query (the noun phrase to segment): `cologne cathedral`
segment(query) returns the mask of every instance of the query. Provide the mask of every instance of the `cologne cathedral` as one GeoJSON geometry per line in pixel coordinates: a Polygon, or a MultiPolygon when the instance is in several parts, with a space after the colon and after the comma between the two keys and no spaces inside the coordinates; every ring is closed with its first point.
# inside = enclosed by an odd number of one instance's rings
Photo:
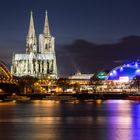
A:
{"type": "Polygon", "coordinates": [[[11,73],[15,76],[19,77],[23,76],[27,76],[27,75],[35,77],[40,79],[44,79],[48,78],[53,79],[57,79],[57,68],[55,50],[55,38],[51,35],[49,27],[48,16],[46,11],[44,27],[43,33],[39,35],[39,41],[37,44],[37,39],[35,31],[34,24],[33,15],[31,11],[30,20],[29,29],[26,40],[26,53],[24,54],[14,54],[12,60],[11,73]]]}

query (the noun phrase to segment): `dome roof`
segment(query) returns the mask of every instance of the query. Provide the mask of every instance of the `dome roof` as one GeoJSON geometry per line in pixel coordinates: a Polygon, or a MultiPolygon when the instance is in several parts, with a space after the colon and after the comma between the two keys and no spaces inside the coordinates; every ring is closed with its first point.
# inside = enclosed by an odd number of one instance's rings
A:
{"type": "Polygon", "coordinates": [[[134,63],[125,64],[115,68],[109,72],[106,79],[109,80],[119,80],[123,77],[125,77],[129,79],[130,80],[134,78],[136,76],[140,76],[140,62],[132,62],[134,63]]]}

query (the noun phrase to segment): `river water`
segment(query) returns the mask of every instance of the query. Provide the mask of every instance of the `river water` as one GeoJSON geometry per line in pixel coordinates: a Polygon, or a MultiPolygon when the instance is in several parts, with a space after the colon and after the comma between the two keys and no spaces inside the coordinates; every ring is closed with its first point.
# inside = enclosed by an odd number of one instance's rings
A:
{"type": "Polygon", "coordinates": [[[140,102],[131,101],[127,100],[111,100],[103,101],[99,100],[95,101],[90,100],[82,101],[77,100],[64,102],[47,100],[42,101],[36,100],[37,101],[32,101],[28,103],[22,103],[10,102],[0,103],[0,140],[140,140],[140,102]]]}

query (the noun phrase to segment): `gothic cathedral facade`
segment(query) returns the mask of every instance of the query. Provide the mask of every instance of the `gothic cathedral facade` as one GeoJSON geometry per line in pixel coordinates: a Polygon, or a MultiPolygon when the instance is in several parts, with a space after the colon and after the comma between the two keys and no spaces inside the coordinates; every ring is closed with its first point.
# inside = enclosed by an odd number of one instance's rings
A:
{"type": "Polygon", "coordinates": [[[37,39],[35,31],[34,24],[33,15],[31,11],[30,20],[29,29],[26,40],[26,53],[24,54],[14,54],[12,60],[11,72],[13,75],[14,76],[20,77],[25,76],[29,76],[27,75],[41,79],[45,79],[48,78],[53,79],[57,79],[58,77],[57,72],[57,68],[55,50],[55,38],[51,35],[49,27],[48,16],[46,11],[46,13],[44,27],[43,33],[39,35],[39,43],[37,43],[37,39]]]}

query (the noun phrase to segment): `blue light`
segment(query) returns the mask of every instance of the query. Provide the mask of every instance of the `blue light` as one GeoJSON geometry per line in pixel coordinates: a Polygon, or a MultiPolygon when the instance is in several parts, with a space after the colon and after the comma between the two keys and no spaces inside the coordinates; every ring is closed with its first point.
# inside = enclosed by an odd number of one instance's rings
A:
{"type": "Polygon", "coordinates": [[[123,71],[123,67],[122,68],[121,66],[120,71],[123,71]]]}
{"type": "Polygon", "coordinates": [[[116,74],[117,73],[116,70],[113,70],[113,74],[116,74]]]}
{"type": "Polygon", "coordinates": [[[140,62],[133,62],[135,63],[131,63],[123,65],[120,66],[115,68],[111,71],[110,72],[109,74],[108,74],[106,79],[111,80],[119,80],[121,76],[122,77],[127,77],[125,76],[129,77],[130,81],[131,80],[136,76],[138,75],[139,77],[140,73],[140,62]]]}
{"type": "Polygon", "coordinates": [[[112,76],[113,75],[111,71],[110,76],[112,76]]]}
{"type": "Polygon", "coordinates": [[[138,69],[137,68],[136,73],[140,73],[140,69],[138,69]]]}
{"type": "Polygon", "coordinates": [[[136,69],[138,67],[138,63],[136,61],[135,65],[136,69]]]}

